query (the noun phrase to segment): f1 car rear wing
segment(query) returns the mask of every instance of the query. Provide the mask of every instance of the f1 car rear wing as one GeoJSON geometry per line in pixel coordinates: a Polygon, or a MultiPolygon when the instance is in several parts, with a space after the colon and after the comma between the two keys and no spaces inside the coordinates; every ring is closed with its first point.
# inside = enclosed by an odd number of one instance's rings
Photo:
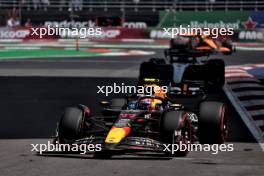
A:
{"type": "Polygon", "coordinates": [[[211,49],[210,51],[198,50],[181,49],[166,49],[164,52],[166,58],[168,58],[169,56],[170,59],[174,57],[183,58],[193,58],[202,57],[204,56],[209,57],[210,53],[211,55],[212,53],[211,49]]]}

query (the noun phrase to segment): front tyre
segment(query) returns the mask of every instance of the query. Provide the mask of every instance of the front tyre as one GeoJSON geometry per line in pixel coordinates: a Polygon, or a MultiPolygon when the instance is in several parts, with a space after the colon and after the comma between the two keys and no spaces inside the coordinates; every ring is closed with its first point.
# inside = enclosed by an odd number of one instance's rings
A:
{"type": "Polygon", "coordinates": [[[188,115],[186,112],[180,111],[168,111],[164,113],[164,114],[161,121],[162,137],[162,141],[165,143],[174,145],[178,146],[178,150],[172,152],[172,151],[165,153],[173,157],[178,156],[186,156],[188,152],[188,149],[187,144],[191,144],[192,142],[192,129],[191,124],[189,120],[188,115]],[[180,151],[180,145],[185,146],[182,151],[181,149],[180,151]]]}
{"type": "Polygon", "coordinates": [[[59,143],[71,143],[82,136],[83,132],[84,122],[84,114],[82,110],[76,107],[69,107],[71,108],[67,108],[63,114],[60,121],[58,131],[58,135],[59,143]]]}
{"type": "Polygon", "coordinates": [[[224,142],[227,137],[227,112],[225,104],[220,102],[206,101],[207,102],[203,102],[200,104],[199,113],[199,117],[198,121],[199,125],[198,128],[198,132],[200,143],[205,144],[220,144],[224,143],[224,142]]]}

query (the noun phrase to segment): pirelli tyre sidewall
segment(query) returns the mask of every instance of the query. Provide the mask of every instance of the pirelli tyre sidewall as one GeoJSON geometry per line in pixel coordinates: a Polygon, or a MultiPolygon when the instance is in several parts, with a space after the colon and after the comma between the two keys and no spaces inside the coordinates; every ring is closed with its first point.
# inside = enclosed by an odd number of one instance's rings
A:
{"type": "Polygon", "coordinates": [[[206,101],[201,103],[199,108],[198,127],[198,135],[200,143],[205,144],[220,144],[224,143],[227,137],[227,109],[225,104],[220,102],[208,101],[206,101]]]}
{"type": "Polygon", "coordinates": [[[75,140],[81,137],[83,133],[84,123],[84,114],[82,110],[80,108],[76,107],[68,107],[64,112],[61,118],[59,125],[58,135],[59,143],[71,143],[75,140]]]}
{"type": "MultiPolygon", "coordinates": [[[[183,111],[178,111],[168,110],[170,111],[165,111],[163,115],[162,116],[160,124],[161,130],[161,139],[164,143],[171,144],[185,144],[192,143],[192,130],[191,123],[188,117],[188,113],[183,111]]],[[[183,151],[177,151],[174,153],[165,153],[166,155],[175,156],[186,156],[188,152],[187,150],[183,151]]]]}

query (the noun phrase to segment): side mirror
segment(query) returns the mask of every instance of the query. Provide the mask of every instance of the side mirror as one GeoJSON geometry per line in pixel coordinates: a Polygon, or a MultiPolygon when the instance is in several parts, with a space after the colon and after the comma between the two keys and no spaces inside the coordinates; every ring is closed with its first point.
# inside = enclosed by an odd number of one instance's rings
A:
{"type": "Polygon", "coordinates": [[[104,106],[104,108],[109,106],[110,104],[110,102],[106,101],[100,101],[99,105],[100,104],[103,108],[104,106]]]}

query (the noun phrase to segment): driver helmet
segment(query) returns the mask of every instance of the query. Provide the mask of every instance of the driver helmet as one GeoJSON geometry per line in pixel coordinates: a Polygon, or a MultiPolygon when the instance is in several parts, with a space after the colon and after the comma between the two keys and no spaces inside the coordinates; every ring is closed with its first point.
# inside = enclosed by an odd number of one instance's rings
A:
{"type": "Polygon", "coordinates": [[[138,109],[143,110],[147,110],[151,109],[151,100],[152,102],[151,98],[143,98],[145,99],[141,99],[138,104],[138,109]]]}
{"type": "Polygon", "coordinates": [[[141,100],[140,101],[138,104],[138,108],[141,110],[161,110],[162,108],[162,101],[158,99],[149,98],[145,98],[141,100]]]}
{"type": "Polygon", "coordinates": [[[133,101],[129,101],[127,106],[129,110],[136,110],[137,106],[137,101],[135,100],[131,100],[133,101]]]}

